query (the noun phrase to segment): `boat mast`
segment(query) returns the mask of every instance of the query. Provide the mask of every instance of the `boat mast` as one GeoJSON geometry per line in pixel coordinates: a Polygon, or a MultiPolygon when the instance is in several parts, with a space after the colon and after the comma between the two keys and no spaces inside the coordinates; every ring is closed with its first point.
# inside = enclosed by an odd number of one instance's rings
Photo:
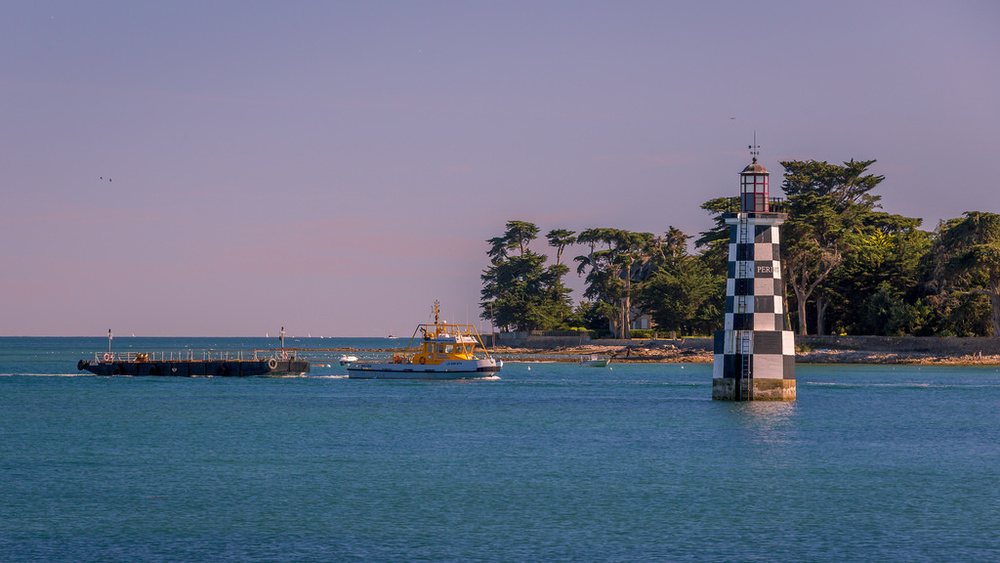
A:
{"type": "Polygon", "coordinates": [[[109,327],[108,334],[108,352],[109,356],[111,354],[112,346],[112,340],[113,336],[112,331],[109,327]]]}

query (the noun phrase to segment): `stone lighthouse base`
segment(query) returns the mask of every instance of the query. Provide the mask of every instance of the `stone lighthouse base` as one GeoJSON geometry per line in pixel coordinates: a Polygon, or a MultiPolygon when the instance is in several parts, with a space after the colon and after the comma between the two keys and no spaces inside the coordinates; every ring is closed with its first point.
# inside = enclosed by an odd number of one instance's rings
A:
{"type": "Polygon", "coordinates": [[[752,383],[752,390],[748,397],[744,398],[738,394],[737,378],[717,378],[713,380],[712,400],[739,401],[745,400],[762,401],[796,401],[796,379],[769,379],[753,378],[752,383]]]}
{"type": "Polygon", "coordinates": [[[739,401],[796,401],[796,391],[794,336],[790,330],[720,330],[715,333],[715,350],[713,368],[713,383],[712,398],[716,400],[739,401]]]}

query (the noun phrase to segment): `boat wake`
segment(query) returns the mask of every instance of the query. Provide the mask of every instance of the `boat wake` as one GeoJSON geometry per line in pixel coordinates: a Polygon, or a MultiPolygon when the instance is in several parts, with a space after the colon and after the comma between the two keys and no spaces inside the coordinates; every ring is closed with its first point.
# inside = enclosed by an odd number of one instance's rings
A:
{"type": "Polygon", "coordinates": [[[0,375],[0,377],[26,376],[35,377],[88,377],[94,375],[89,373],[64,373],[66,374],[58,373],[5,373],[0,375]]]}
{"type": "Polygon", "coordinates": [[[902,389],[967,389],[994,388],[998,386],[993,384],[969,383],[932,383],[910,382],[880,383],[851,383],[829,382],[799,382],[798,386],[810,386],[845,389],[886,388],[891,389],[895,388],[902,389]]]}

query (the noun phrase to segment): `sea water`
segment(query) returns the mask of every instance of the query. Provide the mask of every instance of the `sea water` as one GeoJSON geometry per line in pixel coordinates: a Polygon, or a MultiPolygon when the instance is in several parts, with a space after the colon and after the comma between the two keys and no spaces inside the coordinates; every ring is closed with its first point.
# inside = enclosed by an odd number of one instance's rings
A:
{"type": "MultiPolygon", "coordinates": [[[[333,352],[317,352],[312,372],[306,377],[239,378],[99,377],[76,371],[76,362],[107,349],[106,338],[0,338],[0,561],[1000,561],[1000,370],[996,367],[798,366],[798,401],[791,403],[729,403],[712,401],[710,364],[613,364],[608,368],[586,368],[564,363],[507,363],[498,378],[475,381],[380,381],[347,379],[333,352]]],[[[114,339],[116,350],[231,349],[274,345],[261,339],[114,339]]],[[[301,348],[395,347],[399,340],[302,339],[301,348]]]]}

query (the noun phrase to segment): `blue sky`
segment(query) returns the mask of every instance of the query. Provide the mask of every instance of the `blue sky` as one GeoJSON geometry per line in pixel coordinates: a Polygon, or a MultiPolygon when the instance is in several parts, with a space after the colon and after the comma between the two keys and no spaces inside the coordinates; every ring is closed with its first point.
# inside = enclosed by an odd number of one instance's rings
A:
{"type": "Polygon", "coordinates": [[[487,239],[501,234],[506,220],[534,221],[541,229],[607,227],[663,233],[671,224],[694,236],[712,225],[699,204],[719,195],[735,195],[754,130],[777,196],[783,159],[878,159],[871,172],[887,176],[878,190],[885,211],[924,219],[924,229],[969,210],[1000,211],[1000,196],[989,180],[1000,157],[1000,5],[988,1],[826,2],[49,2],[7,3],[0,6],[0,81],[3,123],[0,149],[0,335],[104,335],[109,327],[120,334],[213,336],[274,334],[283,324],[291,334],[336,336],[408,334],[437,298],[452,322],[476,322],[487,239]]]}

